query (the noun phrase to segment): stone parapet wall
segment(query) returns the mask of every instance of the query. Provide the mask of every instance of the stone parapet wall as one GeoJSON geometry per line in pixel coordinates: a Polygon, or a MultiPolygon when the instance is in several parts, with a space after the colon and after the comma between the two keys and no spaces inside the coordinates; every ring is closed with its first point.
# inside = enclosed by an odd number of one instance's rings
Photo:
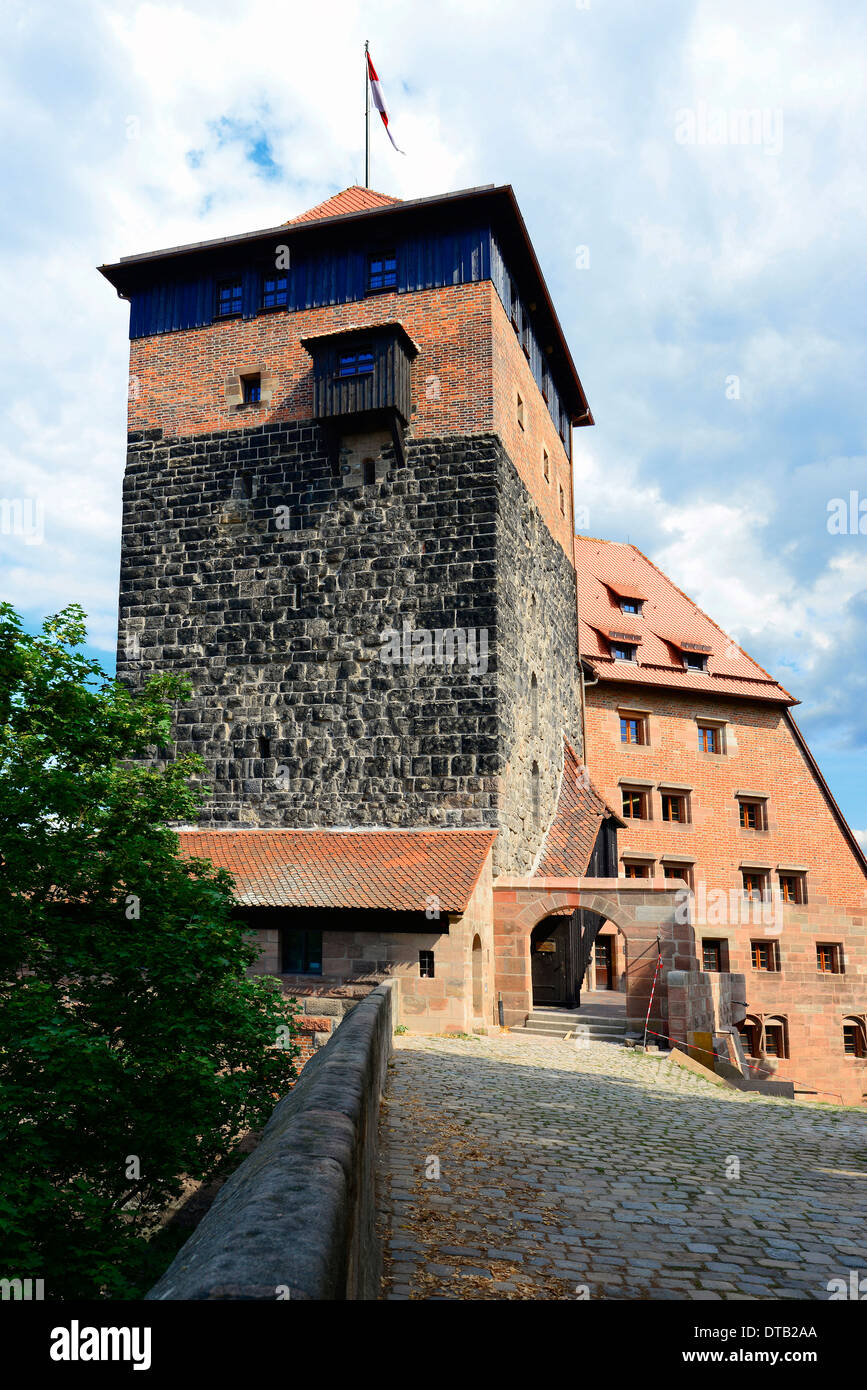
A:
{"type": "Polygon", "coordinates": [[[382,1260],[375,1229],[374,1173],[379,1109],[393,1033],[395,984],[380,985],[350,1013],[327,1048],[319,1050],[306,1066],[290,1094],[278,1104],[257,1146],[225,1184],[209,1212],[146,1299],[151,1300],[370,1300],[378,1298],[382,1260]]]}

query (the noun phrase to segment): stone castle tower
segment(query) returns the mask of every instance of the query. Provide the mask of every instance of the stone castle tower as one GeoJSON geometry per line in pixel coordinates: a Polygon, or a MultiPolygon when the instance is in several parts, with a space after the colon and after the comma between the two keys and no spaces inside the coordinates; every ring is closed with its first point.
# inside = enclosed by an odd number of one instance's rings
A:
{"type": "Polygon", "coordinates": [[[176,748],[205,758],[213,788],[201,822],[216,828],[497,828],[494,872],[529,872],[555,808],[566,739],[582,751],[573,535],[571,429],[593,420],[511,189],[492,186],[409,203],[353,187],[279,228],[124,259],[101,270],[131,306],[130,409],[123,513],[118,674],[131,684],[168,668],[192,680],[193,699],[177,711],[176,748]]]}

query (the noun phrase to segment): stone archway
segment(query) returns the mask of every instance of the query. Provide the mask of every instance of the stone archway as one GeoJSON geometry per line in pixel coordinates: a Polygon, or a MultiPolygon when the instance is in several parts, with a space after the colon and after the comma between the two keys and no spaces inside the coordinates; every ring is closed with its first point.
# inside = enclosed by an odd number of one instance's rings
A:
{"type": "Polygon", "coordinates": [[[626,1010],[628,1027],[641,1028],[652,999],[652,1019],[669,1027],[665,977],[669,970],[698,968],[692,925],[678,920],[678,894],[663,881],[636,881],[588,879],[499,879],[494,884],[494,932],[497,988],[503,996],[504,1020],[507,1025],[522,1025],[532,1008],[532,974],[530,945],[533,931],[542,920],[582,909],[613,925],[621,936],[626,957],[626,1010]],[[657,961],[661,953],[662,967],[657,978],[657,961]]]}

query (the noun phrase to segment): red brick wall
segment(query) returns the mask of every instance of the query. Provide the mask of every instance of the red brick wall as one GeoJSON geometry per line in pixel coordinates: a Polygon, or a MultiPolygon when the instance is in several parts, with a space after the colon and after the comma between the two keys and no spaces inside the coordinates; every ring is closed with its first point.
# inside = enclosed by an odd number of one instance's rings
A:
{"type": "Polygon", "coordinates": [[[665,852],[694,858],[694,888],[738,890],[742,860],[772,865],[771,884],[777,886],[777,864],[806,864],[808,901],[805,906],[785,905],[777,921],[749,922],[740,917],[715,920],[715,901],[710,898],[703,921],[696,906],[694,927],[698,950],[703,936],[726,942],[729,970],[746,976],[748,1014],[785,1017],[788,1025],[789,1057],[769,1060],[770,1074],[796,1081],[796,1088],[817,1089],[826,1101],[835,1093],[855,1104],[867,1093],[867,1063],[844,1056],[842,1034],[844,1017],[867,1012],[867,882],[857,857],[841,830],[779,707],[605,683],[586,689],[587,762],[594,784],[618,811],[621,806],[620,779],[652,782],[652,821],[629,820],[618,836],[619,852],[654,860],[657,874],[665,852]],[[682,826],[661,821],[659,786],[668,782],[691,787],[691,823],[682,826]],[[768,830],[760,832],[741,830],[735,791],[767,793],[768,830]],[[620,743],[619,708],[648,710],[650,743],[646,746],[620,743]],[[720,756],[699,752],[696,715],[726,721],[726,753],[720,756]],[[837,941],[844,946],[845,974],[824,976],[817,969],[816,944],[837,941]],[[751,941],[776,941],[780,956],[780,972],[759,971],[752,968],[751,941]]]}
{"type": "Polygon", "coordinates": [[[292,419],[309,419],[312,413],[312,363],[300,339],[353,326],[399,319],[420,350],[413,364],[413,415],[410,428],[415,437],[497,431],[552,533],[572,560],[572,470],[558,433],[499,298],[489,281],[414,293],[376,295],[364,300],[306,311],[262,314],[250,320],[230,319],[209,326],[132,340],[130,354],[129,430],[161,428],[168,437],[187,436],[292,419]],[[260,370],[277,378],[273,399],[266,404],[239,407],[226,401],[226,383],[237,372],[260,370]],[[525,429],[518,427],[516,409],[518,390],[524,401],[525,429]],[[550,458],[550,482],[543,481],[542,445],[550,458]],[[565,517],[559,510],[559,486],[565,490],[565,517]]]}

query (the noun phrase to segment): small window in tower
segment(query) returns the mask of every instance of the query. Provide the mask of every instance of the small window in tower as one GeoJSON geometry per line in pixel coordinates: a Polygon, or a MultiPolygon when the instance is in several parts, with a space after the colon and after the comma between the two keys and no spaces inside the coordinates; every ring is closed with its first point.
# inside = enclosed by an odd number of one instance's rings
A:
{"type": "Polygon", "coordinates": [[[368,292],[377,292],[397,287],[397,259],[395,250],[371,253],[368,258],[368,275],[367,286],[368,292]]]}
{"type": "Polygon", "coordinates": [[[288,276],[280,274],[266,274],[263,278],[262,307],[266,309],[283,307],[287,307],[288,297],[288,276]]]}
{"type": "Polygon", "coordinates": [[[565,516],[566,514],[565,492],[562,485],[558,485],[559,491],[559,507],[561,515],[565,516]]]}
{"type": "Polygon", "coordinates": [[[219,281],[217,288],[217,300],[216,311],[217,317],[227,317],[241,314],[242,308],[242,281],[240,277],[219,281]]]}
{"type": "Polygon", "coordinates": [[[241,378],[243,393],[243,404],[257,404],[261,403],[261,378],[260,374],[252,374],[241,378]]]}
{"type": "Polygon", "coordinates": [[[435,978],[434,952],[430,950],[419,950],[419,974],[421,978],[435,978]]]}
{"type": "Polygon", "coordinates": [[[524,403],[520,394],[518,392],[517,397],[516,416],[518,425],[522,430],[525,428],[524,409],[524,403]]]}
{"type": "Polygon", "coordinates": [[[540,771],[538,763],[535,760],[532,764],[531,776],[532,782],[532,807],[533,821],[536,826],[539,826],[541,815],[541,800],[540,771]]]}
{"type": "Polygon", "coordinates": [[[376,464],[373,458],[367,457],[362,462],[362,471],[363,483],[366,485],[375,483],[376,479],[376,464]]]}
{"type": "Polygon", "coordinates": [[[539,732],[539,711],[538,688],[538,681],[535,672],[531,673],[530,692],[531,718],[531,733],[536,736],[539,732]]]}
{"type": "Polygon", "coordinates": [[[271,741],[269,737],[261,733],[258,738],[259,755],[261,759],[268,759],[271,755],[271,741]]]}
{"type": "Polygon", "coordinates": [[[550,483],[550,459],[547,450],[543,446],[543,476],[546,483],[550,483]]]}
{"type": "Polygon", "coordinates": [[[338,376],[342,378],[354,377],[372,373],[373,369],[373,355],[370,344],[360,346],[356,351],[341,353],[338,363],[338,376]]]}

